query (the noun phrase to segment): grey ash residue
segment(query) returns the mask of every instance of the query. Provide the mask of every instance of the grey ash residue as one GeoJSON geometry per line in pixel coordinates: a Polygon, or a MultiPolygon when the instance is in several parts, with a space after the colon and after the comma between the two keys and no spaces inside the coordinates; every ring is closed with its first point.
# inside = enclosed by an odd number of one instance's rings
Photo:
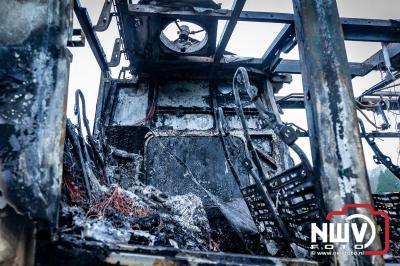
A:
{"type": "MultiPolygon", "coordinates": [[[[197,250],[209,250],[209,234],[210,230],[207,218],[201,202],[199,198],[192,194],[170,197],[162,202],[156,202],[149,198],[134,207],[131,213],[118,212],[112,204],[105,209],[103,215],[99,216],[91,214],[82,207],[65,205],[62,209],[62,221],[64,224],[61,232],[66,233],[78,234],[83,238],[96,240],[111,243],[122,243],[139,244],[155,246],[168,246],[178,248],[197,250]],[[145,204],[146,201],[151,204],[145,204]]],[[[131,199],[136,199],[137,195],[131,192],[124,194],[131,199]]],[[[120,187],[114,187],[118,190],[123,191],[120,187]]]]}
{"type": "Polygon", "coordinates": [[[77,155],[77,149],[71,144],[71,140],[67,136],[64,154],[63,200],[60,219],[61,226],[60,230],[62,234],[68,234],[77,235],[84,239],[101,241],[107,243],[125,243],[156,246],[166,246],[184,249],[199,250],[205,251],[210,250],[210,228],[206,213],[200,198],[190,193],[185,195],[171,196],[165,194],[153,187],[144,185],[139,179],[139,168],[134,166],[140,164],[141,156],[110,148],[111,152],[106,155],[106,168],[103,172],[96,168],[96,164],[94,160],[82,166],[77,155]],[[92,191],[90,201],[85,189],[82,172],[85,168],[96,180],[91,177],[91,185],[92,191]],[[114,161],[113,156],[125,157],[129,160],[131,165],[130,169],[138,169],[138,171],[125,171],[114,161]],[[106,184],[102,173],[107,174],[113,185],[106,184]],[[128,180],[132,181],[122,185],[117,183],[118,180],[128,180]]]}

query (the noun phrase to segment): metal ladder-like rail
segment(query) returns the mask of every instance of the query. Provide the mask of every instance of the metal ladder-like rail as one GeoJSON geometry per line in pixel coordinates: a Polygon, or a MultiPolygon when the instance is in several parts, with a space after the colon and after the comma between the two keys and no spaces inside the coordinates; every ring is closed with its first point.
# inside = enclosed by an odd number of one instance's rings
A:
{"type": "Polygon", "coordinates": [[[235,97],[236,112],[241,122],[246,143],[246,151],[240,151],[237,141],[230,133],[222,108],[218,108],[215,113],[218,128],[226,159],[233,175],[237,182],[254,221],[260,233],[265,240],[274,240],[286,254],[284,255],[293,255],[293,243],[306,249],[310,249],[310,232],[311,222],[319,223],[321,219],[321,206],[312,171],[312,167],[304,153],[295,143],[297,138],[296,131],[291,125],[278,122],[275,114],[267,109],[259,96],[257,88],[251,85],[245,68],[240,68],[236,71],[233,81],[233,93],[235,97]],[[296,152],[302,163],[271,177],[267,176],[265,169],[260,159],[260,152],[253,143],[250,136],[240,97],[239,89],[246,92],[257,109],[261,120],[266,128],[272,129],[279,138],[296,152]],[[238,161],[252,179],[252,184],[244,184],[240,176],[236,161],[238,161]]]}

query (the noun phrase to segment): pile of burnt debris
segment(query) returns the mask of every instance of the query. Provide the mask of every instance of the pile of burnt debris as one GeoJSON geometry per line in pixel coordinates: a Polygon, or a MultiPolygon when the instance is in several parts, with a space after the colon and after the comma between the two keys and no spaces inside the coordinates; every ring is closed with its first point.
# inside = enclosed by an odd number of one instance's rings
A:
{"type": "MultiPolygon", "coordinates": [[[[89,130],[85,141],[82,132],[79,104],[76,109],[78,117],[78,125],[74,125],[69,119],[67,123],[66,137],[64,149],[63,194],[60,219],[60,233],[76,236],[86,240],[94,240],[109,243],[124,243],[154,246],[162,246],[205,251],[218,249],[210,239],[211,232],[208,220],[201,199],[193,194],[174,196],[169,196],[151,186],[144,185],[138,178],[142,156],[124,151],[104,144],[100,145],[94,140],[89,130]],[[122,171],[118,166],[117,157],[126,160],[136,171],[122,171]],[[129,175],[130,184],[123,187],[116,181],[123,179],[120,175],[129,175]]],[[[84,125],[88,130],[88,121],[83,114],[84,125]]],[[[78,90],[77,97],[82,94],[78,90]]]]}
{"type": "Polygon", "coordinates": [[[98,152],[81,140],[74,126],[69,120],[67,126],[68,132],[64,149],[63,202],[60,220],[61,224],[61,232],[79,235],[83,238],[116,243],[126,243],[174,247],[179,248],[199,250],[210,250],[210,228],[201,200],[196,196],[192,194],[177,196],[169,196],[150,186],[146,186],[137,179],[135,173],[130,177],[136,181],[129,189],[124,189],[114,182],[115,176],[115,167],[112,162],[115,156],[127,156],[131,158],[134,164],[140,164],[141,156],[124,152],[111,147],[107,153],[106,159],[107,163],[104,169],[96,162],[94,154],[98,152]],[[86,144],[82,150],[81,143],[86,144]],[[86,153],[81,151],[86,149],[86,153]],[[85,153],[88,157],[84,158],[85,153]]]}
{"type": "Polygon", "coordinates": [[[244,199],[239,198],[223,203],[214,195],[195,180],[192,181],[202,189],[214,203],[214,208],[204,205],[201,197],[192,193],[181,195],[168,195],[158,189],[143,182],[143,156],[114,146],[107,139],[107,135],[100,132],[101,137],[94,138],[90,132],[89,123],[85,113],[85,102],[82,92],[78,90],[76,96],[75,113],[77,117],[77,125],[67,120],[63,162],[62,204],[60,214],[60,230],[61,238],[85,241],[95,241],[107,244],[128,244],[176,248],[181,250],[234,252],[282,257],[292,256],[301,257],[308,257],[308,253],[295,246],[296,254],[288,253],[274,240],[263,241],[246,206],[244,199]]]}
{"type": "MultiPolygon", "coordinates": [[[[265,217],[265,205],[255,205],[258,209],[249,208],[260,217],[259,221],[268,221],[262,225],[265,241],[260,234],[250,215],[244,212],[246,203],[243,199],[232,201],[230,205],[216,204],[230,225],[218,218],[218,214],[210,215],[210,207],[205,209],[201,198],[191,193],[183,195],[168,195],[156,188],[143,183],[142,174],[143,156],[112,146],[101,132],[102,138],[94,139],[90,132],[88,119],[85,114],[85,100],[79,89],[76,93],[76,105],[77,125],[67,120],[64,150],[62,205],[60,215],[60,233],[65,238],[82,240],[84,242],[91,240],[107,244],[129,244],[172,248],[199,251],[224,251],[283,257],[294,257],[320,259],[312,256],[307,248],[309,231],[305,224],[311,221],[310,215],[295,219],[289,210],[299,210],[300,214],[317,212],[314,198],[308,196],[307,205],[299,203],[280,207],[285,211],[282,217],[289,221],[290,240],[286,242],[278,236],[274,237],[274,228],[265,217]],[[87,135],[83,135],[84,128],[87,135]],[[291,245],[285,247],[285,243],[291,245]]],[[[286,186],[290,186],[287,197],[297,197],[302,194],[289,193],[293,188],[292,183],[300,184],[304,193],[312,193],[307,189],[303,169],[300,164],[271,178],[270,187],[282,187],[282,180],[286,180],[286,186]],[[289,174],[291,179],[286,179],[289,174]]],[[[395,193],[384,195],[373,195],[377,210],[397,212],[399,204],[399,195],[395,193]]],[[[256,185],[249,185],[243,192],[249,201],[259,202],[259,196],[253,193],[256,185]]],[[[398,228],[392,230],[391,247],[393,255],[398,255],[398,228]]],[[[399,225],[396,217],[390,223],[395,226],[399,225]]],[[[203,188],[212,200],[215,196],[203,188]]]]}

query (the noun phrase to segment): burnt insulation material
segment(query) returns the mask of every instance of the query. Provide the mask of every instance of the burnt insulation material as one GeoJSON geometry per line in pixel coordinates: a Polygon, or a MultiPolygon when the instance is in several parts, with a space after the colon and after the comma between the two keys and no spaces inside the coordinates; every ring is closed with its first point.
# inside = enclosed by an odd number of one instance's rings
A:
{"type": "MultiPolygon", "coordinates": [[[[141,156],[112,147],[108,147],[106,174],[113,182],[117,180],[132,180],[131,184],[124,184],[124,189],[118,183],[106,184],[90,155],[89,157],[90,162],[82,165],[79,160],[77,145],[73,143],[70,133],[66,140],[64,155],[63,205],[60,218],[60,233],[79,236],[83,239],[100,241],[106,243],[124,243],[154,246],[163,246],[202,251],[210,250],[211,246],[209,223],[201,199],[192,193],[182,195],[170,196],[163,193],[154,187],[145,185],[139,180],[136,172],[120,171],[115,175],[116,168],[115,157],[124,158],[134,164],[140,165],[141,156]],[[90,194],[89,198],[83,178],[83,171],[89,172],[90,194]]],[[[75,128],[69,131],[77,139],[75,128]]]]}

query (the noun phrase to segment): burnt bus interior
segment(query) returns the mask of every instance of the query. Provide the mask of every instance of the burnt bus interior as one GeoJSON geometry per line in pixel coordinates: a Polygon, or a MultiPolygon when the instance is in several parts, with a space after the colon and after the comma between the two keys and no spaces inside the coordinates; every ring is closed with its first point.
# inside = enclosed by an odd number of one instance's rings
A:
{"type": "MultiPolygon", "coordinates": [[[[400,21],[394,20],[339,18],[335,1],[311,1],[293,0],[295,14],[251,11],[243,11],[246,0],[235,0],[230,11],[211,0],[192,1],[106,0],[95,25],[80,0],[14,1],[0,4],[10,14],[30,14],[30,29],[22,22],[12,24],[7,16],[0,20],[12,34],[1,34],[0,49],[1,118],[0,123],[0,244],[0,265],[337,265],[381,265],[385,262],[400,262],[400,193],[371,194],[361,144],[363,137],[374,152],[374,160],[400,179],[400,168],[378,146],[374,138],[400,138],[399,133],[391,130],[387,116],[388,111],[399,111],[400,95],[390,90],[400,76],[400,21]],[[370,203],[376,209],[390,214],[390,246],[386,256],[320,256],[310,249],[311,223],[324,223],[326,215],[346,203],[370,203]],[[87,121],[85,96],[79,89],[75,93],[76,124],[65,118],[69,64],[72,59],[67,47],[79,47],[89,45],[101,70],[101,75],[94,121],[87,121]],[[286,24],[261,58],[241,57],[225,50],[238,21],[286,24]],[[362,63],[348,62],[343,40],[381,43],[383,48],[362,63]],[[354,98],[351,80],[377,70],[386,74],[382,81],[366,89],[361,96],[354,98]],[[116,20],[120,37],[115,40],[112,55],[106,57],[96,32],[108,31],[111,20],[116,20]],[[281,112],[286,109],[306,109],[308,130],[282,120],[281,112]],[[276,96],[283,85],[292,82],[292,74],[302,74],[304,93],[276,96]],[[295,141],[300,137],[308,137],[311,143],[312,161],[295,141]],[[282,59],[281,54],[290,52],[297,44],[301,60],[282,59]],[[374,123],[368,116],[373,113],[383,121],[372,131],[366,130],[365,123],[374,123]],[[117,78],[111,76],[111,68],[119,66],[122,57],[129,61],[129,67],[122,67],[117,78]],[[217,42],[217,27],[220,20],[226,21],[221,38],[217,42]],[[170,39],[165,30],[174,27],[178,39],[170,39]],[[80,28],[71,27],[74,15],[79,22],[80,28]]],[[[384,220],[377,217],[380,230],[372,246],[379,250],[385,238],[384,220]]]]}

